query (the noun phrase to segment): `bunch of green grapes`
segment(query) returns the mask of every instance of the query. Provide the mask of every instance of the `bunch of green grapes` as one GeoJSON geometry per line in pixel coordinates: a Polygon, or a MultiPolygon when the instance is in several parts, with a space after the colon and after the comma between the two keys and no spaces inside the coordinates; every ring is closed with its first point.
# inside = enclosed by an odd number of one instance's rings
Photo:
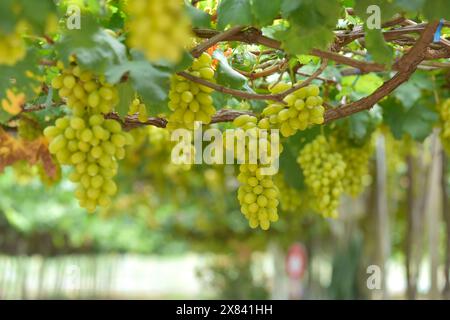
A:
{"type": "Polygon", "coordinates": [[[294,212],[298,211],[301,207],[302,203],[302,195],[299,190],[296,189],[287,185],[282,175],[280,174],[275,176],[275,183],[279,190],[280,197],[279,202],[280,200],[280,206],[283,211],[287,211],[294,212]]]}
{"type": "Polygon", "coordinates": [[[333,143],[334,150],[342,155],[343,160],[346,164],[345,174],[342,182],[344,187],[344,191],[354,197],[358,196],[362,192],[370,177],[369,172],[369,162],[374,150],[371,140],[360,147],[351,146],[349,143],[344,140],[335,140],[333,143]]]}
{"type": "Polygon", "coordinates": [[[148,115],[146,105],[143,103],[137,98],[135,98],[132,102],[129,108],[128,115],[132,115],[137,114],[138,116],[138,120],[143,123],[147,121],[148,119],[148,115]]]}
{"type": "Polygon", "coordinates": [[[55,122],[55,126],[46,127],[43,134],[50,140],[49,151],[56,156],[59,163],[73,166],[74,170],[69,177],[71,181],[78,184],[75,194],[81,206],[91,212],[95,211],[97,205],[105,207],[110,204],[110,197],[116,193],[117,187],[113,179],[117,172],[118,166],[117,161],[125,157],[125,146],[131,144],[132,138],[130,134],[122,131],[122,127],[117,121],[109,119],[105,120],[101,113],[86,113],[82,116],[71,115],[60,118],[55,122]]]}
{"type": "Polygon", "coordinates": [[[441,124],[442,128],[440,136],[441,138],[442,144],[447,153],[450,153],[450,99],[446,99],[441,105],[439,109],[440,116],[441,120],[441,124]]]}
{"type": "Polygon", "coordinates": [[[11,33],[6,33],[0,29],[0,65],[7,65],[11,66],[16,64],[16,63],[24,58],[26,54],[26,45],[21,35],[25,32],[26,27],[26,23],[23,21],[19,21],[16,26],[14,31],[11,33]]]}
{"type": "MultiPolygon", "coordinates": [[[[179,127],[184,127],[189,129],[193,129],[195,120],[204,124],[209,124],[216,111],[213,105],[213,100],[210,94],[213,89],[190,81],[176,74],[171,80],[171,88],[169,94],[169,100],[168,107],[174,112],[169,116],[168,123],[168,128],[173,129],[179,127]]],[[[212,82],[214,76],[214,70],[211,66],[212,60],[211,56],[204,52],[199,58],[194,61],[188,72],[193,75],[212,82]]]]}
{"type": "Polygon", "coordinates": [[[279,218],[277,210],[279,202],[279,192],[273,181],[273,176],[261,174],[262,166],[257,164],[241,164],[239,167],[240,172],[237,178],[240,183],[240,186],[238,190],[238,199],[241,207],[241,211],[248,220],[251,228],[256,228],[259,226],[264,230],[268,230],[270,227],[270,222],[276,222],[279,218]]]}
{"type": "MultiPolygon", "coordinates": [[[[262,130],[267,130],[269,125],[266,118],[258,122],[256,117],[248,115],[242,115],[234,119],[233,124],[237,127],[245,131],[245,135],[238,137],[234,141],[235,158],[243,162],[239,167],[240,172],[237,178],[240,183],[238,191],[238,198],[241,207],[241,211],[248,220],[251,228],[261,227],[261,229],[266,230],[270,228],[270,222],[275,222],[279,219],[277,210],[279,202],[279,192],[273,181],[273,175],[266,171],[271,163],[260,157],[267,155],[270,157],[272,153],[269,133],[265,136],[262,135],[262,130]],[[257,146],[256,150],[249,145],[250,141],[245,137],[256,138],[257,146]],[[250,152],[258,152],[255,158],[256,163],[250,163],[250,152]],[[244,139],[244,149],[241,150],[237,147],[239,139],[244,139]],[[262,147],[262,153],[259,152],[262,147]]],[[[227,144],[225,139],[224,147],[228,148],[227,144]]]]}
{"type": "MultiPolygon", "coordinates": [[[[262,112],[263,116],[267,117],[269,121],[274,127],[279,128],[281,133],[285,138],[293,135],[299,130],[304,130],[309,126],[313,124],[322,124],[324,121],[324,113],[325,109],[322,105],[323,101],[319,95],[320,91],[316,85],[308,85],[286,96],[283,100],[286,104],[275,102],[270,103],[262,112]]],[[[285,83],[280,83],[270,88],[271,92],[275,94],[287,90],[290,86],[285,83]]]]}
{"type": "Polygon", "coordinates": [[[332,217],[334,218],[338,216],[339,199],[344,190],[342,181],[344,180],[346,165],[340,153],[334,151],[331,145],[323,135],[319,135],[315,140],[305,146],[300,152],[297,161],[302,169],[305,178],[305,182],[314,197],[314,208],[325,217],[332,217]]]}
{"type": "Polygon", "coordinates": [[[22,115],[20,119],[18,121],[18,131],[19,137],[20,137],[25,140],[34,140],[38,138],[41,134],[41,129],[38,123],[30,118],[22,115]]]}
{"type": "Polygon", "coordinates": [[[83,116],[85,112],[89,109],[95,113],[100,112],[106,114],[112,111],[113,107],[118,104],[119,100],[118,90],[114,85],[107,83],[103,75],[98,77],[90,71],[81,69],[72,58],[71,65],[67,68],[59,61],[58,66],[62,73],[52,80],[52,84],[53,88],[57,89],[60,97],[66,99],[67,105],[73,110],[73,114],[77,116],[83,116]]]}
{"type": "Polygon", "coordinates": [[[184,48],[190,43],[191,33],[190,21],[187,15],[184,11],[184,4],[183,0],[167,0],[163,1],[155,0],[134,0],[127,2],[126,10],[129,15],[126,26],[129,31],[128,42],[129,46],[142,50],[149,60],[155,62],[164,59],[173,62],[177,62],[181,59],[184,48]]]}

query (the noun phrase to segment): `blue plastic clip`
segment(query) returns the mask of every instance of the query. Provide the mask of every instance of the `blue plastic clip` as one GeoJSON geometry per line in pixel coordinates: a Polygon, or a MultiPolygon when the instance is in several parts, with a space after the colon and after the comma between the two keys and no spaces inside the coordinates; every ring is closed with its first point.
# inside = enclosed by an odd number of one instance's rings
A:
{"type": "Polygon", "coordinates": [[[440,41],[442,28],[444,21],[444,19],[441,19],[439,24],[434,35],[434,37],[433,42],[435,43],[439,43],[440,41]]]}

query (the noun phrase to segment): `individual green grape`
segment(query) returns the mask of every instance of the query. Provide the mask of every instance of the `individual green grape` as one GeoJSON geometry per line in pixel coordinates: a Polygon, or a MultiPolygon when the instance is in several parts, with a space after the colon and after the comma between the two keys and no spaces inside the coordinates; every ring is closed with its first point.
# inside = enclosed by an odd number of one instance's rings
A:
{"type": "Polygon", "coordinates": [[[300,152],[297,161],[302,169],[305,179],[305,183],[308,187],[314,199],[314,208],[325,217],[337,218],[338,214],[338,210],[340,197],[344,190],[342,181],[345,175],[346,164],[343,159],[341,154],[334,151],[331,145],[323,135],[319,135],[317,138],[305,146],[300,152]]]}
{"type": "MultiPolygon", "coordinates": [[[[306,130],[310,125],[317,124],[322,124],[324,121],[324,113],[325,109],[322,105],[323,101],[319,95],[320,91],[316,85],[309,85],[287,95],[283,100],[285,104],[277,102],[269,103],[267,107],[263,110],[262,115],[268,118],[269,123],[274,127],[280,129],[280,133],[285,137],[293,136],[298,130],[306,130]]],[[[282,92],[290,88],[289,84],[283,83],[279,83],[269,89],[275,94],[282,92]]]]}
{"type": "Polygon", "coordinates": [[[256,228],[259,226],[264,230],[269,230],[271,222],[276,222],[279,218],[277,210],[279,202],[278,198],[279,192],[273,181],[273,176],[260,174],[262,166],[250,164],[241,164],[239,167],[240,172],[237,178],[240,183],[240,186],[238,190],[238,199],[241,206],[241,211],[248,220],[251,228],[256,228]]]}
{"type": "Polygon", "coordinates": [[[3,31],[0,26],[0,65],[6,65],[10,66],[14,65],[25,57],[26,53],[26,46],[25,42],[22,37],[22,33],[24,33],[26,26],[26,22],[22,20],[17,23],[15,28],[12,33],[7,33],[3,31]]]}
{"type": "Polygon", "coordinates": [[[131,144],[132,140],[131,134],[122,131],[122,127],[117,121],[110,119],[105,120],[101,113],[93,113],[89,110],[81,116],[70,115],[58,119],[53,126],[47,127],[44,131],[44,135],[50,140],[49,151],[55,155],[59,163],[72,166],[73,170],[69,177],[71,181],[77,184],[75,195],[81,206],[91,212],[95,211],[96,207],[109,205],[110,199],[117,191],[117,187],[113,180],[118,168],[117,161],[124,158],[125,154],[124,146],[131,144]]]}
{"type": "MultiPolygon", "coordinates": [[[[216,111],[213,105],[213,100],[210,94],[213,90],[208,87],[192,82],[176,74],[171,80],[171,88],[169,94],[169,100],[168,107],[174,112],[170,114],[168,121],[168,129],[174,129],[180,127],[184,127],[189,129],[193,129],[195,120],[204,124],[209,124],[216,111]]],[[[212,60],[210,54],[204,53],[194,61],[188,73],[212,82],[214,75],[214,71],[211,66],[212,60]]]]}
{"type": "Polygon", "coordinates": [[[190,43],[191,33],[191,28],[189,19],[184,10],[184,4],[183,0],[167,0],[163,1],[149,0],[134,0],[127,2],[126,10],[129,16],[127,20],[126,27],[129,31],[128,42],[129,46],[142,50],[145,55],[150,61],[155,62],[164,59],[173,62],[177,62],[181,59],[184,49],[190,43]]]}
{"type": "Polygon", "coordinates": [[[61,71],[61,74],[52,79],[52,88],[57,89],[60,97],[65,99],[68,105],[72,110],[74,115],[82,117],[86,112],[90,110],[94,113],[101,113],[106,114],[112,111],[119,101],[119,97],[117,87],[106,82],[104,76],[96,76],[91,72],[86,70],[82,70],[76,63],[73,58],[70,66],[66,69],[62,63],[58,63],[58,67],[61,71]]]}

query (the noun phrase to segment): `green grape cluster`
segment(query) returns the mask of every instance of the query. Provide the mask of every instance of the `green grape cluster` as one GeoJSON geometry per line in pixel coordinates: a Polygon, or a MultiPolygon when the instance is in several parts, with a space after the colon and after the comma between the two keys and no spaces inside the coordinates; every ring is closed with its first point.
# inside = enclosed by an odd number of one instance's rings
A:
{"type": "Polygon", "coordinates": [[[118,166],[117,161],[125,157],[125,146],[131,144],[132,138],[130,134],[122,131],[122,127],[117,121],[109,119],[105,120],[101,113],[86,113],[82,116],[70,115],[57,119],[54,126],[47,127],[44,131],[44,135],[50,140],[49,151],[56,156],[59,163],[73,166],[74,170],[69,177],[71,181],[78,184],[75,194],[81,206],[91,212],[95,211],[97,205],[105,207],[110,204],[110,197],[116,193],[117,187],[113,179],[117,172],[118,166]]]}
{"type": "Polygon", "coordinates": [[[187,15],[184,11],[184,4],[183,0],[167,0],[163,1],[155,0],[134,0],[127,2],[126,10],[129,15],[126,26],[129,31],[128,42],[129,46],[142,50],[149,60],[155,62],[164,59],[173,62],[178,62],[181,58],[185,47],[190,43],[191,33],[190,21],[187,15]]]}
{"type": "Polygon", "coordinates": [[[294,188],[287,185],[285,181],[283,176],[279,174],[275,176],[275,183],[279,189],[280,199],[279,197],[280,204],[280,208],[284,211],[294,212],[298,211],[301,207],[302,203],[302,195],[300,191],[294,188]]]}
{"type": "Polygon", "coordinates": [[[241,185],[238,190],[238,199],[241,207],[241,211],[248,220],[251,228],[256,228],[259,226],[264,230],[269,230],[271,222],[276,222],[279,218],[277,210],[279,202],[278,200],[279,192],[273,181],[273,176],[265,175],[261,175],[261,165],[253,164],[241,164],[239,167],[240,172],[237,178],[241,185]]]}
{"type": "MultiPolygon", "coordinates": [[[[319,95],[320,91],[317,85],[309,85],[287,95],[283,100],[285,104],[278,102],[272,102],[263,110],[262,114],[269,119],[270,124],[275,127],[280,129],[281,134],[285,137],[293,136],[298,130],[304,130],[313,124],[322,124],[324,121],[324,113],[325,109],[322,105],[323,101],[319,95]]],[[[270,89],[272,93],[276,94],[287,90],[290,86],[285,83],[279,83],[270,89]]]]}
{"type": "MultiPolygon", "coordinates": [[[[189,129],[193,129],[195,120],[204,124],[209,124],[216,111],[213,105],[213,101],[211,93],[213,89],[190,81],[176,74],[171,80],[171,88],[169,94],[169,100],[168,107],[174,112],[169,116],[168,123],[168,128],[173,129],[179,127],[185,127],[189,129]]],[[[204,52],[199,58],[194,61],[189,71],[190,74],[212,82],[214,76],[214,70],[211,66],[212,62],[211,56],[204,52]]]]}
{"type": "Polygon", "coordinates": [[[297,161],[302,169],[305,178],[305,182],[314,197],[314,208],[325,217],[330,217],[334,218],[338,216],[339,199],[344,190],[343,183],[343,179],[345,175],[346,164],[343,159],[341,154],[334,151],[330,144],[323,135],[319,135],[317,138],[305,146],[300,152],[297,161]]]}
{"type": "Polygon", "coordinates": [[[129,108],[128,115],[132,115],[137,114],[138,120],[143,123],[147,121],[148,119],[148,115],[146,105],[143,103],[137,98],[135,98],[132,102],[129,108]]]}
{"type": "MultiPolygon", "coordinates": [[[[261,164],[267,164],[268,159],[262,159],[259,157],[264,156],[271,157],[272,155],[271,145],[270,126],[267,119],[258,120],[255,116],[245,114],[238,117],[233,120],[233,125],[239,129],[242,129],[244,134],[235,136],[234,145],[228,145],[226,138],[226,134],[224,131],[223,137],[224,145],[226,152],[231,147],[236,153],[235,158],[243,162],[249,161],[251,152],[257,152],[256,157],[256,161],[261,164]],[[257,145],[256,149],[252,149],[250,143],[251,138],[255,139],[257,145]],[[242,143],[245,147],[243,151],[237,146],[242,143]],[[267,130],[265,135],[261,135],[261,130],[267,130]]],[[[279,143],[279,149],[277,154],[272,156],[278,157],[282,150],[282,145],[279,143]]]]}
{"type": "Polygon", "coordinates": [[[60,97],[66,99],[67,104],[73,111],[74,115],[79,116],[83,116],[87,108],[96,113],[100,112],[106,114],[112,111],[114,106],[118,104],[119,100],[118,90],[114,85],[107,83],[103,75],[98,77],[90,71],[81,69],[73,60],[68,68],[64,68],[63,64],[58,61],[58,66],[62,73],[52,80],[52,84],[53,88],[57,89],[60,97]]]}
{"type": "Polygon", "coordinates": [[[354,197],[358,196],[363,191],[369,176],[369,162],[373,152],[373,146],[370,140],[361,147],[356,147],[349,145],[349,143],[342,140],[336,140],[333,144],[333,149],[341,154],[344,162],[346,163],[345,173],[342,181],[344,188],[344,192],[345,192],[354,197]]]}
{"type": "Polygon", "coordinates": [[[442,130],[440,135],[442,144],[447,153],[450,153],[450,99],[446,99],[441,105],[439,109],[439,110],[441,121],[442,130]]]}
{"type": "MultiPolygon", "coordinates": [[[[251,228],[255,228],[259,226],[264,230],[268,230],[270,226],[270,222],[275,222],[279,219],[277,210],[279,202],[279,192],[273,181],[273,175],[263,174],[262,169],[265,169],[270,165],[262,161],[261,155],[271,156],[270,141],[270,134],[265,136],[261,135],[261,130],[270,128],[266,118],[258,121],[256,117],[248,115],[242,115],[234,119],[233,124],[237,127],[245,131],[249,138],[255,138],[257,142],[256,164],[249,163],[250,157],[250,153],[256,151],[251,149],[248,140],[243,141],[245,147],[243,152],[237,148],[238,139],[246,139],[245,136],[237,137],[234,142],[235,157],[243,162],[239,167],[240,172],[237,178],[240,183],[238,191],[238,198],[241,207],[241,211],[248,220],[251,228]],[[264,148],[263,152],[259,154],[260,148],[264,148]]],[[[227,147],[226,138],[224,146],[227,147]]]]}
{"type": "Polygon", "coordinates": [[[26,23],[23,21],[19,21],[16,26],[14,31],[10,33],[3,32],[0,28],[0,65],[7,65],[11,66],[16,64],[16,63],[24,58],[26,54],[26,44],[22,38],[22,34],[26,28],[26,23]]]}

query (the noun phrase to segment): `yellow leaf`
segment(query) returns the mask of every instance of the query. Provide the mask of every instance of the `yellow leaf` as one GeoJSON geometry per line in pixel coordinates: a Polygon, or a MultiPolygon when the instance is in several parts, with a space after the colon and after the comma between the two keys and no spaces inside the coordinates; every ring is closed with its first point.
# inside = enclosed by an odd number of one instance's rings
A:
{"type": "Polygon", "coordinates": [[[16,95],[11,89],[8,89],[6,93],[7,97],[7,99],[2,99],[2,106],[5,111],[13,115],[16,115],[22,111],[22,106],[24,105],[25,101],[25,95],[24,93],[20,93],[16,95]]]}

